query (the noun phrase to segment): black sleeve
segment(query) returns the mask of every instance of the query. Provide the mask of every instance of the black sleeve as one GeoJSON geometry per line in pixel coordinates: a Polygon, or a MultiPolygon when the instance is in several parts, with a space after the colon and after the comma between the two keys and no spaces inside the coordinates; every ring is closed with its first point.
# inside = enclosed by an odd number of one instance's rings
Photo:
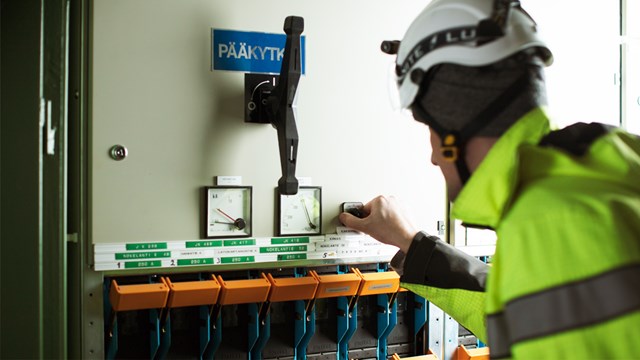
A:
{"type": "Polygon", "coordinates": [[[431,236],[423,232],[419,232],[414,238],[406,255],[400,252],[391,260],[391,266],[402,275],[401,281],[411,283],[422,284],[439,288],[450,289],[454,288],[475,291],[484,291],[486,278],[489,266],[476,258],[467,254],[444,242],[435,236],[431,236]]]}

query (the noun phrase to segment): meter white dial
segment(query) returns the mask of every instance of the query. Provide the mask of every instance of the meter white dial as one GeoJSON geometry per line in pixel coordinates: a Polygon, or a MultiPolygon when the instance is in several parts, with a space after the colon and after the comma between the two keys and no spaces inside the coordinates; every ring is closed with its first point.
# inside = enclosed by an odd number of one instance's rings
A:
{"type": "Polygon", "coordinates": [[[322,212],[321,191],[321,187],[304,187],[300,186],[297,195],[278,195],[278,218],[277,236],[300,235],[316,235],[321,234],[321,216],[322,212]]]}
{"type": "Polygon", "coordinates": [[[206,211],[205,234],[207,238],[226,238],[249,237],[252,233],[252,187],[234,186],[205,187],[206,205],[206,211]]]}

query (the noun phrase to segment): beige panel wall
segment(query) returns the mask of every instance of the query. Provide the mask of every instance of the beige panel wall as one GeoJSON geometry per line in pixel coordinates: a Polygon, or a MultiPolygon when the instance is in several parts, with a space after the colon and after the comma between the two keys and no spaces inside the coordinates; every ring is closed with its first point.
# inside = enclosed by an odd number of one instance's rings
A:
{"type": "Polygon", "coordinates": [[[340,203],[344,201],[366,201],[379,194],[395,195],[402,201],[417,224],[433,234],[436,230],[436,221],[444,218],[444,186],[438,170],[429,163],[428,128],[392,110],[388,99],[388,74],[392,58],[378,51],[381,40],[400,38],[413,17],[426,5],[426,1],[338,0],[312,1],[280,0],[273,1],[171,0],[94,0],[93,7],[91,90],[91,176],[92,242],[97,243],[165,241],[197,239],[201,237],[201,212],[200,187],[212,184],[215,175],[242,175],[244,184],[254,187],[254,236],[274,236],[274,189],[280,176],[276,131],[269,125],[247,124],[243,121],[243,73],[211,70],[211,28],[281,33],[285,16],[297,15],[305,18],[307,74],[301,78],[298,94],[297,126],[300,137],[297,176],[312,177],[313,184],[323,186],[323,233],[334,233],[340,203]],[[120,143],[130,150],[126,160],[118,162],[109,158],[109,148],[120,143]]]}

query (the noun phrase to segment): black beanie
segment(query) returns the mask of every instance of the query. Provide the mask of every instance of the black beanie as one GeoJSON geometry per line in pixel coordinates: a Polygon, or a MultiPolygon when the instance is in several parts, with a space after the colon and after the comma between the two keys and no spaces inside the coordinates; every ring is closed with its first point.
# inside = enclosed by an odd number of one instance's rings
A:
{"type": "Polygon", "coordinates": [[[428,120],[438,122],[443,127],[452,131],[459,131],[497,98],[526,72],[528,79],[528,83],[512,102],[501,111],[473,136],[482,136],[497,137],[503,134],[508,128],[525,114],[534,108],[546,104],[546,92],[544,84],[544,63],[536,56],[531,56],[524,53],[520,53],[501,61],[487,66],[471,67],[447,63],[439,65],[431,70],[434,72],[427,75],[420,88],[427,91],[421,91],[416,99],[420,104],[433,118],[428,120]]]}

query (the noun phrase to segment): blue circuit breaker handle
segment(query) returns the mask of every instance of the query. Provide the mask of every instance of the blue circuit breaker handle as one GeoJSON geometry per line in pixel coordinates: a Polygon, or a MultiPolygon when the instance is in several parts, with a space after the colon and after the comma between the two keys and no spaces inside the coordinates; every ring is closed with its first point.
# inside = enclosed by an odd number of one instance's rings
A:
{"type": "Polygon", "coordinates": [[[288,16],[284,23],[284,30],[287,35],[279,80],[277,85],[267,100],[270,121],[277,131],[281,164],[282,176],[278,182],[279,193],[285,195],[295,195],[298,190],[298,181],[295,176],[298,142],[298,136],[293,105],[301,73],[301,47],[300,43],[301,35],[304,29],[304,18],[295,16],[288,16]]]}

